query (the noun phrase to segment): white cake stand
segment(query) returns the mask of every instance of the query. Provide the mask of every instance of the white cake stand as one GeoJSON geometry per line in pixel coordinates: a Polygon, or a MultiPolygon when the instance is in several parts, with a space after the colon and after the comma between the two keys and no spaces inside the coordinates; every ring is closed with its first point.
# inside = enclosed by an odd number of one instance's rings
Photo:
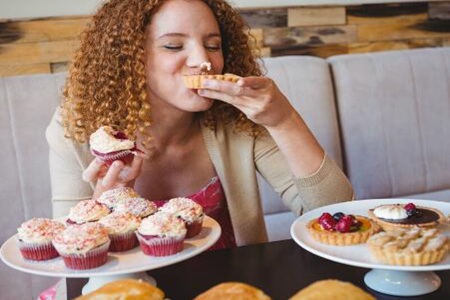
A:
{"type": "Polygon", "coordinates": [[[10,238],[4,243],[0,249],[0,257],[5,264],[17,270],[32,274],[54,277],[79,278],[89,278],[88,282],[83,288],[82,293],[85,294],[90,292],[109,282],[124,278],[142,279],[152,284],[156,285],[155,279],[147,275],[146,271],[156,269],[183,261],[199,254],[211,247],[219,238],[221,233],[220,225],[212,218],[205,216],[201,233],[195,237],[185,240],[183,251],[174,255],[163,257],[154,257],[145,255],[138,247],[128,251],[117,253],[110,252],[106,264],[98,268],[86,270],[74,270],[66,268],[61,257],[50,260],[41,262],[36,262],[24,260],[16,244],[16,236],[10,238]]]}
{"type": "MultiPolygon", "coordinates": [[[[291,227],[291,235],[297,244],[298,244],[306,250],[321,257],[343,264],[372,269],[365,276],[364,280],[367,286],[374,290],[385,294],[397,296],[417,296],[427,294],[437,290],[441,284],[441,279],[432,271],[445,270],[450,269],[450,254],[442,261],[436,264],[424,266],[400,266],[388,265],[377,262],[368,249],[367,245],[363,244],[350,246],[331,246],[317,242],[309,235],[306,225],[310,220],[318,217],[325,212],[333,214],[337,212],[342,212],[346,214],[360,215],[367,216],[367,211],[376,206],[384,204],[393,204],[400,203],[405,204],[413,201],[418,206],[432,207],[438,209],[446,215],[450,215],[450,203],[436,201],[404,199],[372,199],[368,200],[362,200],[340,203],[319,208],[309,212],[296,219],[291,227]]],[[[448,224],[438,226],[443,233],[450,237],[450,227],[448,224]]]]}

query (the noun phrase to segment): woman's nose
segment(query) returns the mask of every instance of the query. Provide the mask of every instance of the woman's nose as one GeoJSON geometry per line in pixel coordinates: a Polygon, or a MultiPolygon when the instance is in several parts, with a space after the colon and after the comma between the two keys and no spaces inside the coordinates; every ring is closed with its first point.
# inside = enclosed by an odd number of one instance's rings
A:
{"type": "Polygon", "coordinates": [[[187,63],[189,67],[196,68],[200,68],[210,61],[208,53],[204,47],[203,46],[201,47],[195,47],[189,54],[188,63],[187,63]]]}

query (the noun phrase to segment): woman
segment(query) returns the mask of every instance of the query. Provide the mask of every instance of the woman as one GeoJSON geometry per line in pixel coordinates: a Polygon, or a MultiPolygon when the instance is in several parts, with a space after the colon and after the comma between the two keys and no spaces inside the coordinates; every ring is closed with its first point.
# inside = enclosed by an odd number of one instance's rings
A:
{"type": "Polygon", "coordinates": [[[132,186],[144,197],[151,200],[165,200],[175,197],[190,196],[206,206],[221,224],[224,232],[220,242],[221,248],[267,241],[255,172],[260,172],[283,198],[286,205],[296,214],[327,204],[352,199],[352,189],[344,174],[324,152],[301,118],[272,80],[263,76],[249,46],[244,24],[238,13],[223,0],[111,0],[100,9],[83,35],[80,48],[75,57],[64,92],[65,99],[48,128],[47,137],[51,149],[50,162],[55,217],[66,214],[69,208],[78,200],[98,197],[103,191],[120,186],[132,186]],[[111,125],[135,138],[148,155],[148,160],[137,155],[129,166],[117,160],[108,168],[90,154],[87,142],[91,133],[103,125],[111,125]],[[237,83],[209,80],[204,82],[202,89],[196,90],[185,88],[182,76],[199,74],[204,63],[210,63],[212,74],[233,73],[242,77],[237,83]],[[215,197],[204,197],[205,191],[212,190],[215,197]]]}

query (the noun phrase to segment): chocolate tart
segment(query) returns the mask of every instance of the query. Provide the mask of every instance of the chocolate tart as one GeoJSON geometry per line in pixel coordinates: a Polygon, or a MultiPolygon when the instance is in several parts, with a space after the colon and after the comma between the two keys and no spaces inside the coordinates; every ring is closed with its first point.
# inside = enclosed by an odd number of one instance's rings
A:
{"type": "Polygon", "coordinates": [[[341,233],[342,232],[326,230],[319,224],[318,218],[312,220],[307,224],[307,228],[312,237],[317,241],[325,244],[339,246],[343,246],[359,244],[363,243],[373,234],[379,231],[380,227],[375,223],[368,218],[361,216],[355,216],[356,219],[361,222],[362,225],[358,231],[341,233]]]}
{"type": "MultiPolygon", "coordinates": [[[[387,205],[382,205],[369,210],[367,215],[380,226],[383,230],[388,231],[403,229],[418,228],[430,228],[435,227],[442,223],[445,223],[446,219],[444,215],[438,210],[433,208],[420,206],[416,206],[416,210],[420,214],[408,217],[404,219],[390,219],[380,218],[375,215],[374,210],[379,207],[384,206],[391,206],[394,204],[389,204],[387,205]]],[[[404,206],[401,204],[395,204],[395,205],[404,206]]]]}

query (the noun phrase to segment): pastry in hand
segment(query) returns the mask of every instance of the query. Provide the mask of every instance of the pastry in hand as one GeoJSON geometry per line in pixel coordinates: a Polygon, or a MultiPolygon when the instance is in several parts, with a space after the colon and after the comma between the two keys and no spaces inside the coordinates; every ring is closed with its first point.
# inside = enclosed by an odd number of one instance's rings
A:
{"type": "Polygon", "coordinates": [[[341,246],[353,245],[363,243],[374,233],[379,231],[379,226],[377,225],[368,218],[361,216],[347,215],[341,212],[337,212],[332,215],[328,212],[324,213],[318,218],[311,220],[307,225],[308,231],[316,241],[330,245],[341,246]]]}
{"type": "Polygon", "coordinates": [[[212,75],[214,74],[187,75],[183,76],[183,80],[186,87],[192,89],[201,89],[203,84],[204,79],[209,79],[225,81],[232,82],[237,82],[241,77],[233,74],[227,73],[222,75],[218,74],[212,75]]]}
{"type": "Polygon", "coordinates": [[[137,149],[135,141],[128,139],[126,135],[122,132],[116,131],[112,127],[108,126],[102,126],[90,136],[90,145],[91,153],[103,161],[108,165],[110,165],[116,160],[120,160],[126,163],[131,163],[134,154],[142,153],[137,149]]]}
{"type": "Polygon", "coordinates": [[[216,299],[225,300],[268,300],[272,299],[268,296],[261,290],[253,286],[244,283],[236,282],[226,282],[217,285],[211,288],[194,298],[194,300],[218,300],[216,299]]]}
{"type": "Polygon", "coordinates": [[[445,217],[439,210],[429,207],[417,206],[413,203],[409,203],[407,204],[393,204],[381,205],[369,210],[368,212],[368,216],[382,227],[386,231],[402,229],[419,228],[428,228],[435,227],[441,223],[445,223],[445,217]]]}
{"type": "Polygon", "coordinates": [[[155,286],[140,280],[130,279],[123,279],[111,282],[104,285],[98,289],[87,294],[79,297],[74,300],[110,300],[114,299],[121,300],[164,300],[164,292],[155,286]]]}
{"type": "Polygon", "coordinates": [[[301,290],[290,298],[289,300],[376,300],[376,298],[371,295],[360,288],[348,282],[339,281],[339,280],[328,279],[326,280],[321,280],[313,283],[301,290]]]}
{"type": "Polygon", "coordinates": [[[426,229],[422,228],[410,228],[412,229],[385,232],[381,232],[374,235],[367,241],[370,250],[377,260],[390,265],[413,265],[413,266],[434,264],[444,259],[448,252],[450,247],[449,243],[449,239],[435,228],[426,229]]]}

